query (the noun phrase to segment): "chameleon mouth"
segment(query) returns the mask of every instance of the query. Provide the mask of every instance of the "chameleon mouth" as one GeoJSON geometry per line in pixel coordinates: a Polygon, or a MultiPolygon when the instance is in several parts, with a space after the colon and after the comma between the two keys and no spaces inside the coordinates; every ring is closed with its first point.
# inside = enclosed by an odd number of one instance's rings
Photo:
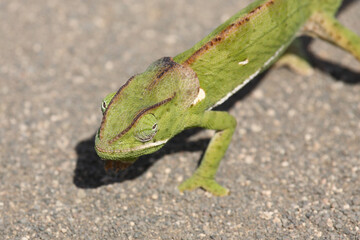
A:
{"type": "Polygon", "coordinates": [[[109,149],[103,148],[96,144],[95,147],[95,148],[98,152],[105,153],[113,154],[114,153],[122,153],[124,154],[142,150],[150,148],[155,147],[162,145],[163,145],[170,139],[166,139],[164,140],[159,141],[155,142],[151,142],[146,144],[139,145],[139,146],[127,149],[109,149]]]}
{"type": "Polygon", "coordinates": [[[113,160],[105,160],[105,162],[104,167],[106,171],[111,170],[115,170],[113,171],[118,172],[119,170],[123,170],[127,168],[132,165],[134,161],[129,162],[125,162],[113,160]]]}

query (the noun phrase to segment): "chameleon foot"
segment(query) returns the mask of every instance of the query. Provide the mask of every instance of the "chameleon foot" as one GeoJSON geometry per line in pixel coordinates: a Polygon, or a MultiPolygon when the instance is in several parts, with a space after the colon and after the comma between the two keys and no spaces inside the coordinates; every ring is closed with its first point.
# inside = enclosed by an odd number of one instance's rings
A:
{"type": "Polygon", "coordinates": [[[310,64],[303,58],[294,54],[289,53],[285,53],[276,63],[275,66],[282,67],[280,66],[285,66],[289,68],[293,71],[301,75],[306,76],[311,76],[314,72],[314,71],[310,64]]]}
{"type": "Polygon", "coordinates": [[[207,191],[215,196],[225,196],[229,194],[229,190],[228,189],[223,187],[214,180],[215,179],[201,177],[196,175],[193,175],[193,176],[189,178],[180,184],[178,188],[182,192],[186,190],[190,191],[200,187],[207,191]]]}

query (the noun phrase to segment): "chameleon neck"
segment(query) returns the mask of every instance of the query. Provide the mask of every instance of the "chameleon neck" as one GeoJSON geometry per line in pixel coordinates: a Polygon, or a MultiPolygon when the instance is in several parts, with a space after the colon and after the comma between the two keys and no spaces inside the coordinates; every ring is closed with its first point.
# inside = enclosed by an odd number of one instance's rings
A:
{"type": "Polygon", "coordinates": [[[246,8],[235,15],[190,49],[180,54],[174,58],[174,61],[184,65],[190,66],[196,73],[206,96],[201,105],[201,109],[210,109],[222,103],[239,89],[272,64],[288,46],[311,14],[309,5],[311,1],[307,0],[303,1],[293,0],[259,0],[250,5],[246,8]],[[261,48],[258,46],[267,46],[261,48]],[[260,30],[258,26],[262,26],[260,30]]]}

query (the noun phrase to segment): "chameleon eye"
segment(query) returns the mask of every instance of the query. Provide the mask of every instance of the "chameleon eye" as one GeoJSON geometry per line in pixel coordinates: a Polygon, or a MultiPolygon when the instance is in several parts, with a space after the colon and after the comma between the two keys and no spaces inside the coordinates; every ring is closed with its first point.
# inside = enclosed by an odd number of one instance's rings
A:
{"type": "Polygon", "coordinates": [[[101,105],[101,110],[103,114],[104,114],[107,107],[107,105],[105,101],[103,101],[101,105]]]}
{"type": "Polygon", "coordinates": [[[101,110],[103,114],[104,114],[110,102],[115,95],[116,93],[115,91],[114,93],[108,94],[103,100],[101,104],[101,110]]]}
{"type": "Polygon", "coordinates": [[[142,117],[137,124],[136,127],[135,131],[134,136],[138,141],[143,142],[147,142],[151,140],[154,137],[158,130],[157,120],[155,116],[152,114],[147,114],[142,117]]]}

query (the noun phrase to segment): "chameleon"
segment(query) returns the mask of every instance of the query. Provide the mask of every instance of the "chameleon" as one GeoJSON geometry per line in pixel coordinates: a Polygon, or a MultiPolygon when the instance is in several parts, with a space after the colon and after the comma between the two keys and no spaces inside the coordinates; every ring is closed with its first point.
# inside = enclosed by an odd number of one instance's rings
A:
{"type": "Polygon", "coordinates": [[[189,49],[173,57],[164,57],[152,63],[144,72],[133,76],[115,92],[109,94],[102,100],[101,109],[103,114],[101,124],[95,136],[95,149],[99,157],[105,161],[105,168],[124,169],[134,163],[140,156],[152,153],[163,147],[172,137],[186,129],[197,127],[215,130],[199,166],[192,176],[179,185],[179,191],[193,190],[199,187],[216,196],[224,196],[229,194],[229,190],[221,185],[214,179],[221,160],[224,156],[236,127],[236,119],[225,111],[211,110],[221,104],[250,81],[277,61],[283,62],[305,74],[310,73],[311,67],[298,51],[291,51],[297,44],[297,36],[304,35],[320,38],[347,51],[360,61],[360,37],[340,23],[335,17],[337,10],[341,4],[341,0],[257,0],[230,18],[189,49]]]}

